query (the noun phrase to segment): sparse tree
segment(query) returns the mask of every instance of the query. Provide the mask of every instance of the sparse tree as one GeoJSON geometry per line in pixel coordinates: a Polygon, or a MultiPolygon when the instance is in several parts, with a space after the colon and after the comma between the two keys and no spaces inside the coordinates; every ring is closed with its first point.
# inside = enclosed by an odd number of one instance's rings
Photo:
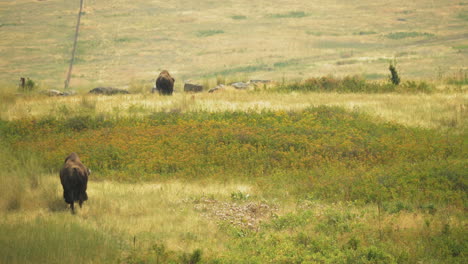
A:
{"type": "Polygon", "coordinates": [[[390,78],[391,82],[395,85],[399,85],[400,83],[400,78],[397,71],[396,66],[396,61],[392,62],[394,63],[390,63],[389,68],[391,74],[390,78]]]}

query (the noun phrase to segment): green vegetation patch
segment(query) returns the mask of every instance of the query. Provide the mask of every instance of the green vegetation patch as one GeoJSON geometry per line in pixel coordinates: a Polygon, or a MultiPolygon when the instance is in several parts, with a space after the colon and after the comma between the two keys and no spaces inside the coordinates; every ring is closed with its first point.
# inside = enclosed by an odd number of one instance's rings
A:
{"type": "Polygon", "coordinates": [[[327,40],[321,40],[315,42],[314,45],[316,48],[333,49],[363,49],[378,48],[381,44],[374,43],[356,42],[341,41],[327,40]]]}
{"type": "Polygon", "coordinates": [[[196,37],[207,37],[220,34],[222,34],[225,32],[222,30],[200,30],[202,31],[198,31],[196,35],[198,36],[196,37]]]}
{"type": "Polygon", "coordinates": [[[238,67],[228,69],[206,75],[203,77],[216,76],[223,76],[232,75],[238,73],[246,73],[262,71],[267,71],[272,70],[265,64],[261,64],[259,65],[253,65],[238,67]]]}
{"type": "Polygon", "coordinates": [[[287,13],[272,14],[268,15],[268,17],[273,18],[301,18],[306,17],[311,15],[302,11],[292,11],[287,13]]]}
{"type": "Polygon", "coordinates": [[[12,26],[12,27],[20,25],[21,24],[15,23],[0,23],[0,28],[3,27],[7,27],[12,26]]]}
{"type": "Polygon", "coordinates": [[[468,44],[464,44],[464,45],[453,46],[453,49],[461,50],[465,50],[468,49],[468,44]]]}
{"type": "Polygon", "coordinates": [[[340,36],[340,34],[336,33],[328,32],[324,32],[316,31],[306,30],[305,33],[309,35],[318,36],[340,36]]]}
{"type": "Polygon", "coordinates": [[[230,17],[233,19],[236,20],[243,20],[247,19],[247,16],[241,15],[235,15],[230,17]]]}
{"type": "Polygon", "coordinates": [[[293,59],[291,60],[283,61],[274,63],[273,66],[276,68],[284,68],[297,65],[299,64],[299,60],[297,59],[293,59]]]}
{"type": "Polygon", "coordinates": [[[468,11],[462,11],[464,12],[460,12],[457,17],[458,18],[465,21],[468,21],[468,11]]]}
{"type": "Polygon", "coordinates": [[[385,37],[391,39],[395,39],[395,40],[407,38],[424,37],[434,37],[435,35],[431,33],[421,32],[396,32],[385,35],[385,37]]]}
{"type": "Polygon", "coordinates": [[[350,211],[351,203],[341,208],[330,208],[325,210],[320,214],[315,214],[313,210],[307,209],[277,217],[262,226],[259,231],[254,231],[236,228],[227,225],[222,228],[231,235],[230,246],[230,254],[223,255],[217,261],[223,263],[390,263],[412,263],[418,260],[422,261],[446,263],[463,263],[466,258],[463,253],[468,247],[466,240],[467,231],[461,226],[455,226],[447,225],[439,230],[439,228],[424,228],[424,235],[415,234],[408,235],[409,230],[395,231],[390,228],[384,231],[386,239],[379,238],[379,230],[362,222],[362,212],[350,211]]]}

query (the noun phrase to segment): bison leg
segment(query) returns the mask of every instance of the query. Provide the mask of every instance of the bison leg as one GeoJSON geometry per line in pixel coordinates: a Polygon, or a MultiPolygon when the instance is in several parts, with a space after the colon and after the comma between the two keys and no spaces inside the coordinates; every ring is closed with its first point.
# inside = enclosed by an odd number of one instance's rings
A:
{"type": "Polygon", "coordinates": [[[79,202],[80,208],[81,208],[84,201],[88,200],[88,197],[86,191],[83,191],[83,192],[79,194],[79,202]]]}
{"type": "Polygon", "coordinates": [[[73,201],[72,195],[70,191],[66,190],[64,190],[63,195],[65,202],[69,204],[73,201]]]}
{"type": "Polygon", "coordinates": [[[66,203],[70,204],[70,207],[73,215],[75,213],[74,204],[74,198],[73,191],[64,191],[64,195],[66,203]]]}

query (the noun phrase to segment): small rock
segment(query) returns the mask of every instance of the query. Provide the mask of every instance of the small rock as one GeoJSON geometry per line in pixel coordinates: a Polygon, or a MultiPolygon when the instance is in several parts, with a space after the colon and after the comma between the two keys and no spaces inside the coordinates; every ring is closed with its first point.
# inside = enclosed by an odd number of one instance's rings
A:
{"type": "Polygon", "coordinates": [[[219,90],[223,89],[226,87],[222,84],[221,84],[213,88],[211,88],[208,92],[208,93],[212,93],[219,90]]]}
{"type": "Polygon", "coordinates": [[[151,93],[157,93],[158,91],[156,86],[155,84],[151,90],[151,93]]]}
{"type": "Polygon", "coordinates": [[[240,82],[235,82],[237,83],[232,83],[231,86],[237,89],[247,89],[249,84],[248,83],[240,82]]]}
{"type": "Polygon", "coordinates": [[[63,91],[63,96],[71,96],[76,94],[76,92],[74,91],[65,91],[64,93],[63,91]]]}
{"type": "Polygon", "coordinates": [[[43,91],[41,93],[48,96],[62,96],[63,94],[63,93],[57,90],[51,89],[43,91]]]}
{"type": "Polygon", "coordinates": [[[184,86],[184,91],[187,92],[201,92],[203,91],[203,87],[202,85],[187,83],[185,83],[184,86]]]}

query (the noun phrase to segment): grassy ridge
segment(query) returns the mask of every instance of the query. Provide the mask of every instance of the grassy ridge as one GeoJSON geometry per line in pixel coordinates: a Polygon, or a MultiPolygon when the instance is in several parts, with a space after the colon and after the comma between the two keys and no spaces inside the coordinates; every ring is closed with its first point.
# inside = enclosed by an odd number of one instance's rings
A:
{"type": "Polygon", "coordinates": [[[336,200],[358,200],[369,202],[379,199],[402,199],[419,203],[431,202],[463,204],[465,183],[463,169],[466,164],[466,150],[463,135],[439,134],[431,130],[408,128],[397,124],[376,122],[368,116],[334,107],[316,107],[297,112],[267,111],[262,113],[248,112],[194,113],[157,113],[145,118],[126,118],[106,119],[102,117],[79,116],[68,119],[21,120],[2,123],[1,130],[4,137],[16,151],[24,150],[42,155],[42,167],[56,170],[60,167],[63,157],[72,151],[78,151],[88,166],[98,173],[94,177],[131,181],[171,179],[172,178],[193,180],[202,178],[227,179],[234,175],[239,179],[251,179],[281,193],[281,186],[287,186],[287,191],[300,195],[336,200]]]}

